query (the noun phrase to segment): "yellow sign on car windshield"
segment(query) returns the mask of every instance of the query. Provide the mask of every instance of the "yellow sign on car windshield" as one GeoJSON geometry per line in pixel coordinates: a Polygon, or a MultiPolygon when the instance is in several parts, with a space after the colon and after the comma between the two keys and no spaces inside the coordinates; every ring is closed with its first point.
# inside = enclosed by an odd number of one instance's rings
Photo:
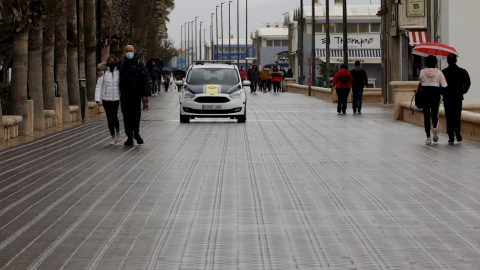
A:
{"type": "Polygon", "coordinates": [[[218,94],[219,92],[219,90],[220,86],[218,85],[206,85],[205,93],[208,94],[218,94]]]}

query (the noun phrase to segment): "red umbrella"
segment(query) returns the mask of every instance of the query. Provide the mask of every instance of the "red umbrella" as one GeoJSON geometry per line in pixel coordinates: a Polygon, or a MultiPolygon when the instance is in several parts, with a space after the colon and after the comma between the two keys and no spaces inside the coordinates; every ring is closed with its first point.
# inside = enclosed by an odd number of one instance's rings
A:
{"type": "Polygon", "coordinates": [[[424,57],[426,57],[430,55],[433,55],[440,59],[446,60],[448,55],[451,54],[455,54],[458,58],[459,54],[453,47],[444,44],[438,43],[429,42],[425,43],[421,43],[415,46],[412,52],[412,54],[418,55],[424,57]]]}

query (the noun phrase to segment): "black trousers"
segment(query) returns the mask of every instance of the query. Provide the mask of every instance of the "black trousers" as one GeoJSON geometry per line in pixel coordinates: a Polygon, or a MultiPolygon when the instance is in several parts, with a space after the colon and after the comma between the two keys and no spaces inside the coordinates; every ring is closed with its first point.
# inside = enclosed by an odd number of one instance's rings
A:
{"type": "Polygon", "coordinates": [[[125,132],[127,137],[131,138],[135,135],[139,135],[139,130],[141,115],[141,110],[142,102],[140,97],[133,97],[135,98],[129,97],[131,98],[123,98],[121,101],[121,106],[124,123],[125,132]]]}
{"type": "Polygon", "coordinates": [[[462,101],[463,100],[455,100],[451,101],[447,100],[444,100],[444,104],[446,120],[447,128],[447,133],[449,137],[449,139],[453,140],[455,132],[460,132],[461,121],[462,101]]]}
{"type": "Polygon", "coordinates": [[[103,107],[104,107],[107,118],[108,126],[110,133],[113,137],[115,135],[115,131],[117,134],[119,131],[119,122],[117,114],[118,114],[119,101],[110,101],[102,100],[103,107]]]}
{"type": "Polygon", "coordinates": [[[432,92],[427,94],[427,100],[425,105],[423,109],[424,117],[424,126],[427,138],[428,137],[430,137],[430,128],[431,130],[430,119],[432,124],[434,129],[438,127],[438,119],[440,100],[440,94],[438,93],[432,93],[432,92]]]}
{"type": "Polygon", "coordinates": [[[349,88],[336,88],[337,93],[338,97],[337,112],[341,113],[339,112],[345,113],[347,108],[347,101],[350,90],[349,88]]]}

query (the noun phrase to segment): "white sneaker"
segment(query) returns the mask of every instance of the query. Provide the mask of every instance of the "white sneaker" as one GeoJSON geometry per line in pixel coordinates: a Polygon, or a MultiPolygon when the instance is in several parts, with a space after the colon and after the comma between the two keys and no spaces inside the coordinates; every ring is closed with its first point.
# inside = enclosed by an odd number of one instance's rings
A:
{"type": "Polygon", "coordinates": [[[438,140],[438,131],[435,127],[433,130],[433,142],[437,142],[438,140]]]}
{"type": "Polygon", "coordinates": [[[122,141],[123,139],[120,133],[116,133],[116,141],[117,143],[122,141]]]}
{"type": "Polygon", "coordinates": [[[109,143],[111,145],[116,145],[116,138],[114,137],[112,137],[109,143]]]}
{"type": "Polygon", "coordinates": [[[431,138],[428,137],[425,142],[425,144],[431,144],[432,142],[431,138]]]}

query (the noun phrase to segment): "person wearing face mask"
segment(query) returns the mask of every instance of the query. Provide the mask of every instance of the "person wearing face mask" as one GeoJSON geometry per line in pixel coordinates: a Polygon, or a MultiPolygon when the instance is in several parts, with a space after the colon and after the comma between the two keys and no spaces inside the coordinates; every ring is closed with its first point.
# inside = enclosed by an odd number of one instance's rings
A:
{"type": "Polygon", "coordinates": [[[95,100],[99,106],[102,102],[107,118],[108,126],[111,136],[109,144],[114,145],[122,140],[119,130],[119,122],[117,114],[119,105],[120,93],[119,81],[120,81],[119,71],[117,68],[118,59],[114,56],[109,56],[106,62],[98,65],[98,70],[102,70],[104,72],[103,76],[99,77],[97,81],[95,95],[95,100]]]}
{"type": "Polygon", "coordinates": [[[135,53],[134,47],[128,44],[125,48],[125,57],[119,64],[120,79],[121,105],[122,113],[124,121],[125,132],[127,136],[127,139],[123,145],[129,146],[133,146],[133,139],[135,139],[139,145],[144,143],[144,142],[139,133],[141,114],[141,107],[142,101],[146,103],[150,94],[150,86],[148,80],[148,72],[144,63],[139,59],[139,55],[135,53]]]}

